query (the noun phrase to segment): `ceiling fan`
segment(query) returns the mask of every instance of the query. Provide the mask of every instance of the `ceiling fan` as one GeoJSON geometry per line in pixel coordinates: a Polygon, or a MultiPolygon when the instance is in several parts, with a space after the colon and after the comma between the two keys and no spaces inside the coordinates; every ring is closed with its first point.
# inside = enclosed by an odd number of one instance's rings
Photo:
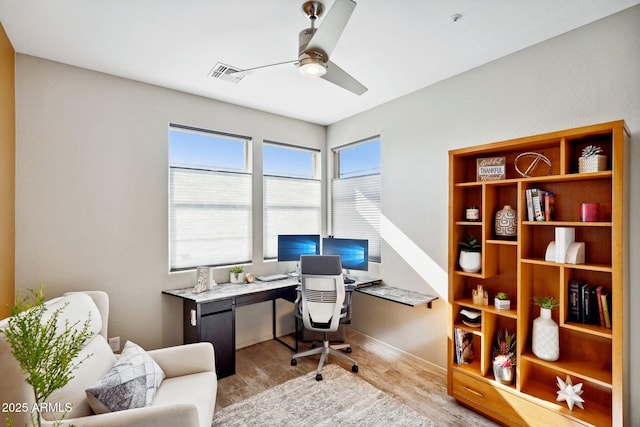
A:
{"type": "Polygon", "coordinates": [[[361,96],[368,89],[329,59],[356,5],[353,0],[336,0],[328,12],[319,28],[315,28],[315,22],[323,13],[325,8],[321,1],[306,1],[302,6],[302,11],[309,18],[311,26],[299,32],[299,51],[297,60],[266,65],[244,70],[227,70],[226,73],[237,81],[246,75],[264,71],[271,71],[292,64],[298,67],[300,74],[309,77],[319,77],[361,96]]]}

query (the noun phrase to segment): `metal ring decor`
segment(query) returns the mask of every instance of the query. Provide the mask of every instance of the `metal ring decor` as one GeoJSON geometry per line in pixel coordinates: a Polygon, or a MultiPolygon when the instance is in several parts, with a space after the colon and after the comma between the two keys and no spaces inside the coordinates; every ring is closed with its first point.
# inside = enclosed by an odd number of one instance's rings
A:
{"type": "Polygon", "coordinates": [[[532,152],[525,152],[520,154],[515,158],[514,165],[517,172],[523,177],[531,177],[531,173],[539,167],[540,161],[548,166],[548,170],[547,175],[551,175],[553,170],[552,163],[547,157],[540,153],[532,152]],[[519,166],[519,163],[526,163],[520,160],[525,159],[529,158],[533,159],[528,165],[523,173],[519,166]]]}

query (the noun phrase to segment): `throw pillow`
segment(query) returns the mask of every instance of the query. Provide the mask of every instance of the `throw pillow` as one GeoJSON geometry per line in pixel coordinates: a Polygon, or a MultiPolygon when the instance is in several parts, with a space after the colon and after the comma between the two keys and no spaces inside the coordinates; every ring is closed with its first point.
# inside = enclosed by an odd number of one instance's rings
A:
{"type": "Polygon", "coordinates": [[[109,372],[104,375],[98,382],[86,390],[87,400],[93,411],[97,414],[149,406],[160,384],[166,375],[155,361],[139,346],[129,340],[125,345],[120,357],[109,372]]]}

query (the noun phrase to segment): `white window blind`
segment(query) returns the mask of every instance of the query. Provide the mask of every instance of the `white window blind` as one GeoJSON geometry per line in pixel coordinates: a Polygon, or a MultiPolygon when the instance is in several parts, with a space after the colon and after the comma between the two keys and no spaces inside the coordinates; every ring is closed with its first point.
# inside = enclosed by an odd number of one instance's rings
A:
{"type": "Polygon", "coordinates": [[[252,257],[252,176],[247,171],[248,140],[208,131],[179,128],[170,127],[169,182],[169,231],[170,271],[189,269],[203,265],[215,266],[248,263],[252,257]]]}
{"type": "Polygon", "coordinates": [[[172,271],[203,265],[225,265],[251,262],[251,174],[171,168],[170,187],[171,266],[172,271]]]}
{"type": "Polygon", "coordinates": [[[264,148],[263,209],[263,250],[265,259],[272,259],[277,257],[277,235],[282,234],[321,234],[321,182],[319,176],[319,160],[318,151],[290,145],[270,142],[265,142],[264,148]]]}
{"type": "Polygon", "coordinates": [[[321,216],[321,186],[319,180],[290,178],[271,176],[264,176],[264,257],[269,258],[277,258],[277,235],[282,234],[320,234],[321,216]]]}
{"type": "Polygon", "coordinates": [[[332,234],[339,238],[346,238],[367,239],[369,243],[369,260],[375,262],[381,262],[381,241],[380,228],[381,206],[380,142],[380,136],[371,138],[334,149],[334,178],[332,182],[332,234]]]}
{"type": "Polygon", "coordinates": [[[380,194],[381,184],[380,174],[369,175],[350,178],[334,179],[332,183],[332,228],[334,237],[365,239],[369,240],[369,261],[380,262],[381,256],[380,222],[381,204],[380,194]]]}

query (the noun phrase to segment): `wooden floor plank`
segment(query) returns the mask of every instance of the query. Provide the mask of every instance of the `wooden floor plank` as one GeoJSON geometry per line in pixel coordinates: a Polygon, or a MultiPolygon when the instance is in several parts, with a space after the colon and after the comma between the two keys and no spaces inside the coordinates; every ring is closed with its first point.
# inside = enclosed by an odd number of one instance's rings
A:
{"type": "MultiPolygon", "coordinates": [[[[441,427],[472,426],[477,427],[496,426],[496,424],[456,403],[447,393],[446,374],[424,362],[395,350],[359,333],[346,328],[346,339],[353,349],[351,356],[358,361],[359,371],[356,375],[437,423],[441,427]]],[[[296,366],[290,366],[292,352],[274,339],[240,349],[236,351],[236,375],[219,380],[216,411],[245,399],[284,382],[313,371],[317,368],[319,356],[300,358],[296,366]]],[[[351,364],[333,357],[329,363],[335,363],[351,370],[351,364]]],[[[301,343],[300,352],[310,347],[308,343],[301,343]]]]}

